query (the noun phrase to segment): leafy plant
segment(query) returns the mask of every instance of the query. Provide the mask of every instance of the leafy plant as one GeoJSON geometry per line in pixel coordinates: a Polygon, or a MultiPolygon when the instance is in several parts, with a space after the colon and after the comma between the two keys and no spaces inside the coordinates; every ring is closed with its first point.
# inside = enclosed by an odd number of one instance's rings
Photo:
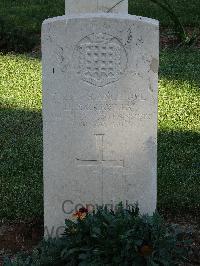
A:
{"type": "Polygon", "coordinates": [[[196,42],[198,37],[195,31],[191,37],[186,31],[181,21],[176,13],[173,9],[171,3],[170,5],[169,0],[149,0],[153,3],[157,5],[165,11],[169,16],[172,21],[173,21],[175,29],[175,32],[179,40],[181,46],[182,45],[187,45],[191,46],[192,45],[196,42]]]}
{"type": "MultiPolygon", "coordinates": [[[[195,44],[198,39],[199,35],[194,31],[192,35],[190,36],[186,31],[181,21],[169,2],[169,0],[151,0],[149,1],[155,4],[159,7],[163,9],[168,15],[173,22],[174,24],[175,29],[175,33],[178,38],[180,44],[178,45],[186,45],[190,46],[194,44],[195,44]]],[[[125,0],[121,0],[118,2],[106,12],[110,13],[115,7],[122,3],[125,0]]],[[[129,0],[129,2],[133,1],[134,0],[129,0]]]]}
{"type": "Polygon", "coordinates": [[[137,205],[126,209],[120,204],[115,212],[106,208],[100,208],[92,213],[88,212],[85,208],[74,214],[77,218],[77,221],[66,220],[66,229],[62,239],[43,241],[37,249],[29,256],[21,254],[12,262],[8,257],[4,262],[4,266],[13,265],[17,266],[24,265],[133,265],[137,266],[174,265],[178,265],[185,252],[183,238],[180,232],[171,227],[166,227],[162,218],[156,213],[152,216],[144,215],[140,215],[137,205]]]}
{"type": "Polygon", "coordinates": [[[55,266],[62,266],[66,265],[61,255],[62,250],[66,247],[67,243],[67,239],[61,238],[63,239],[50,239],[47,241],[43,240],[39,245],[31,254],[25,253],[20,253],[16,256],[14,260],[12,260],[8,257],[4,259],[3,266],[35,266],[39,265],[48,266],[50,265],[55,266]]]}

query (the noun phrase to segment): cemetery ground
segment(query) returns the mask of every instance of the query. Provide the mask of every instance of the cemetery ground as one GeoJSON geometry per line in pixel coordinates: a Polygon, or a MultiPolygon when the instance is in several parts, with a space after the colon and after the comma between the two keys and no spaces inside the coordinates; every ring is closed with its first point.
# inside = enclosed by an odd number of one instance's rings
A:
{"type": "MultiPolygon", "coordinates": [[[[8,54],[0,55],[0,68],[1,76],[0,80],[1,108],[0,114],[1,120],[1,204],[0,216],[2,225],[0,231],[1,242],[0,249],[7,247],[17,250],[24,245],[28,247],[31,243],[36,243],[42,232],[41,228],[43,207],[42,202],[42,128],[41,105],[41,64],[39,58],[33,58],[27,55],[8,54]],[[22,233],[26,235],[27,241],[23,242],[23,237],[22,233]],[[2,235],[7,229],[5,240],[2,235]],[[17,221],[16,226],[11,223],[17,221]],[[17,241],[14,239],[18,235],[17,241]]],[[[200,149],[199,144],[200,138],[199,111],[200,93],[199,89],[200,75],[200,59],[198,50],[166,50],[161,52],[159,91],[159,126],[158,149],[158,208],[170,221],[177,221],[184,225],[192,224],[197,229],[199,221],[200,199],[199,159],[200,149]]]]}
{"type": "MultiPolygon", "coordinates": [[[[0,3],[0,16],[2,20],[0,36],[0,47],[3,52],[0,56],[0,148],[0,177],[1,187],[0,200],[1,204],[0,213],[0,257],[4,253],[12,253],[22,249],[29,249],[38,242],[42,234],[43,199],[42,168],[42,156],[41,73],[41,61],[38,55],[40,30],[41,22],[44,18],[64,14],[64,6],[63,1],[36,0],[32,1],[14,1],[8,0],[0,3]],[[5,53],[14,50],[19,53],[5,53]],[[35,52],[27,53],[31,49],[35,52]]],[[[183,228],[192,228],[194,241],[193,246],[192,265],[199,265],[200,227],[199,213],[200,209],[200,117],[199,113],[200,101],[200,59],[198,47],[183,49],[165,48],[171,43],[166,32],[173,26],[168,17],[157,8],[145,8],[147,1],[135,1],[135,4],[130,6],[132,13],[160,19],[163,29],[161,33],[162,39],[162,48],[160,58],[159,98],[158,158],[158,210],[165,216],[167,221],[181,224],[183,228]]],[[[191,0],[188,6],[186,1],[175,1],[174,5],[185,26],[193,30],[199,23],[200,6],[197,0],[191,0]]]]}

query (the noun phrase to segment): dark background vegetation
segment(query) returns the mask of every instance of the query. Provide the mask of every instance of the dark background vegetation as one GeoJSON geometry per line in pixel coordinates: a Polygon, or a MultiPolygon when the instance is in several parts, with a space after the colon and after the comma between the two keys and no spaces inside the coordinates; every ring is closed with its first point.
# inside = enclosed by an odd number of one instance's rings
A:
{"type": "MultiPolygon", "coordinates": [[[[0,0],[0,49],[8,51],[21,51],[19,52],[29,51],[40,42],[40,30],[42,21],[49,17],[64,15],[64,0],[0,0]]],[[[169,0],[169,2],[184,26],[189,27],[196,27],[200,26],[200,0],[169,0]]],[[[130,0],[129,9],[129,13],[158,19],[161,23],[161,27],[169,28],[174,26],[167,12],[149,0],[130,0]]]]}

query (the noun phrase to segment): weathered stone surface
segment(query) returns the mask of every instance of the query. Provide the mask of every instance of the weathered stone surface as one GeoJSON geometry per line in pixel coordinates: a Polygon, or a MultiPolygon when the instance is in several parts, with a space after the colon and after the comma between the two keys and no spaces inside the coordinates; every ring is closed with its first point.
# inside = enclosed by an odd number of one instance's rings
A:
{"type": "Polygon", "coordinates": [[[118,0],[71,0],[65,0],[66,12],[66,14],[73,14],[78,13],[76,14],[85,13],[91,13],[104,12],[119,13],[123,13],[128,14],[128,0],[123,0],[125,1],[121,2],[118,0]]]}
{"type": "Polygon", "coordinates": [[[118,14],[86,14],[66,16],[47,20],[43,23],[42,32],[43,72],[43,109],[44,131],[44,188],[45,224],[50,231],[64,224],[64,219],[72,215],[65,213],[74,209],[77,204],[115,204],[121,201],[132,203],[138,200],[140,208],[143,213],[152,213],[156,207],[157,190],[156,186],[157,136],[157,92],[159,40],[158,22],[150,19],[134,16],[118,14]]]}

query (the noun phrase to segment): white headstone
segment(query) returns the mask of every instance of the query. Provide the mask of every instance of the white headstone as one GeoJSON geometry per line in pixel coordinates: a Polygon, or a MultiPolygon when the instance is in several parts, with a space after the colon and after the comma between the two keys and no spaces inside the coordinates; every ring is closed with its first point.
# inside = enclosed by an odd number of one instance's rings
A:
{"type": "Polygon", "coordinates": [[[66,13],[67,15],[72,14],[88,13],[106,12],[117,13],[121,13],[128,14],[128,0],[121,1],[117,0],[70,0],[65,0],[66,13]]]}
{"type": "MultiPolygon", "coordinates": [[[[68,5],[71,15],[45,20],[42,27],[43,77],[44,164],[44,216],[46,229],[55,234],[57,229],[64,224],[64,220],[71,217],[72,213],[82,205],[91,204],[117,204],[121,201],[131,203],[138,202],[141,212],[151,214],[156,209],[157,187],[157,94],[159,47],[159,29],[158,22],[151,19],[125,14],[124,6],[118,7],[118,14],[104,13],[74,14],[76,10],[85,12],[95,12],[96,3],[106,3],[106,9],[115,1],[67,0],[68,5]],[[84,2],[86,7],[82,6],[80,10],[80,2],[84,2]],[[90,1],[91,6],[87,5],[90,1]]],[[[103,4],[99,9],[103,11],[103,4]]]]}

